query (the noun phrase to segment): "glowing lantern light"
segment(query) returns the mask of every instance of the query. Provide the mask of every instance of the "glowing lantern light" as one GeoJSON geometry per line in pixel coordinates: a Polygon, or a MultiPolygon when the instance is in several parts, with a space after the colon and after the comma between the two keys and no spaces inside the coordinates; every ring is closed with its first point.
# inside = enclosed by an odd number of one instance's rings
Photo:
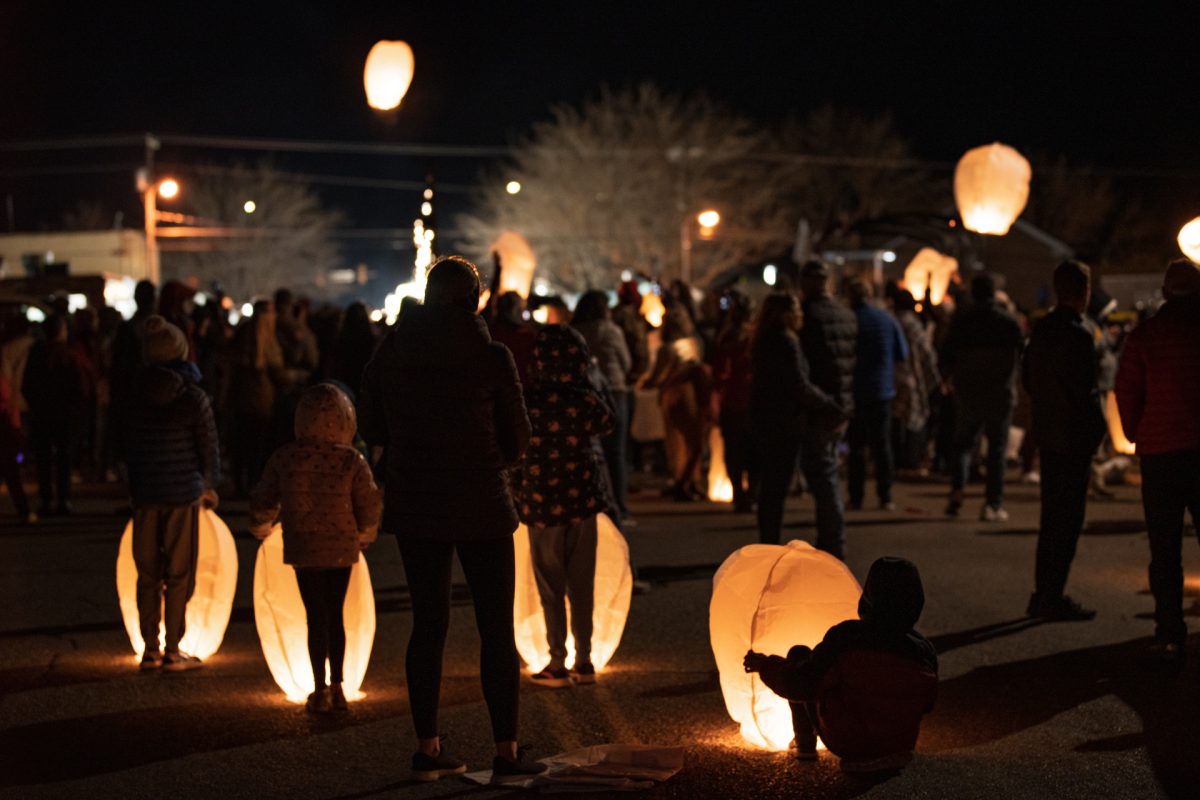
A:
{"type": "Polygon", "coordinates": [[[1120,417],[1115,392],[1108,392],[1105,401],[1105,415],[1113,448],[1118,453],[1125,455],[1133,455],[1136,451],[1136,445],[1128,439],[1124,431],[1120,417]]]}
{"type": "Polygon", "coordinates": [[[707,497],[711,502],[728,503],[733,502],[733,484],[727,472],[724,455],[724,446],[723,437],[719,427],[713,426],[710,432],[710,463],[709,467],[707,497]]]}
{"type": "Polygon", "coordinates": [[[979,233],[1001,235],[1006,234],[1025,206],[1028,199],[1031,176],[1031,165],[1018,151],[1006,145],[995,143],[971,149],[963,155],[956,167],[954,178],[954,192],[957,207],[967,229],[979,233]]]}
{"type": "MultiPolygon", "coordinates": [[[[186,607],[186,630],[180,645],[182,651],[203,659],[211,656],[219,649],[229,621],[237,582],[238,563],[235,543],[228,528],[214,511],[202,508],[199,515],[198,546],[194,592],[186,607]]],[[[136,655],[140,659],[146,649],[140,629],[136,595],[137,573],[132,546],[132,520],[127,525],[119,543],[116,570],[116,587],[124,624],[136,655]]],[[[160,620],[158,646],[161,653],[165,643],[165,626],[160,620]]]]}
{"type": "MultiPolygon", "coordinates": [[[[594,592],[592,663],[599,672],[607,665],[619,645],[628,613],[632,592],[632,577],[627,543],[613,522],[603,513],[597,519],[598,535],[594,592]]],[[[549,665],[550,657],[543,611],[534,576],[528,528],[521,524],[514,536],[516,568],[516,587],[514,605],[514,624],[517,649],[522,659],[534,674],[549,665]]],[[[570,605],[568,600],[567,666],[573,664],[575,653],[569,622],[570,605]]]]}
{"type": "MultiPolygon", "coordinates": [[[[301,702],[315,689],[307,648],[307,621],[294,570],[283,562],[283,539],[281,527],[277,525],[259,548],[255,565],[253,585],[255,620],[265,659],[273,678],[291,701],[301,702]]],[[[373,592],[365,555],[361,555],[352,568],[343,614],[346,637],[343,690],[347,698],[353,700],[364,696],[360,689],[368,664],[373,643],[376,622],[373,592]]]]}
{"type": "Polygon", "coordinates": [[[371,49],[366,60],[363,77],[368,103],[372,108],[384,111],[392,110],[399,106],[411,83],[414,71],[414,60],[412,51],[408,44],[402,41],[385,41],[376,42],[371,49]]]}
{"type": "Polygon", "coordinates": [[[861,588],[847,567],[836,558],[796,539],[784,545],[755,544],[742,547],[727,558],[714,577],[710,610],[710,641],[718,668],[723,696],[730,716],[739,723],[742,737],[752,745],[773,750],[785,750],[793,737],[792,719],[788,702],[771,691],[756,674],[745,673],[742,659],[748,650],[784,656],[793,645],[816,646],[832,626],[848,619],[856,619],[861,588]]]}
{"type": "Polygon", "coordinates": [[[490,250],[499,255],[501,266],[500,285],[499,289],[501,294],[508,292],[516,292],[523,298],[528,298],[530,292],[536,265],[536,258],[532,248],[524,236],[514,231],[505,231],[490,245],[490,250]]]}
{"type": "Polygon", "coordinates": [[[923,301],[927,292],[933,305],[939,305],[944,298],[953,275],[958,269],[958,261],[952,257],[947,256],[930,247],[922,247],[905,269],[903,281],[905,286],[917,301],[923,301]]]}
{"type": "Polygon", "coordinates": [[[661,298],[656,292],[651,291],[646,293],[643,297],[640,309],[640,313],[652,327],[656,328],[661,327],[666,311],[665,307],[661,298]]]}
{"type": "Polygon", "coordinates": [[[1177,241],[1183,253],[1193,262],[1200,263],[1200,216],[1183,225],[1179,233],[1177,241]]]}

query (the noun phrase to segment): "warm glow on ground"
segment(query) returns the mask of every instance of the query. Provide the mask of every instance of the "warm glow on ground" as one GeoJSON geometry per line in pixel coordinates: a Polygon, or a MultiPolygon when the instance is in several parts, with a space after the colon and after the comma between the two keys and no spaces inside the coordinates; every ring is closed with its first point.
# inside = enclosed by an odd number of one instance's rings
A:
{"type": "Polygon", "coordinates": [[[720,430],[717,426],[713,426],[710,433],[710,461],[707,484],[707,496],[711,502],[728,503],[733,502],[733,485],[727,473],[724,455],[724,446],[723,437],[720,430]]]}

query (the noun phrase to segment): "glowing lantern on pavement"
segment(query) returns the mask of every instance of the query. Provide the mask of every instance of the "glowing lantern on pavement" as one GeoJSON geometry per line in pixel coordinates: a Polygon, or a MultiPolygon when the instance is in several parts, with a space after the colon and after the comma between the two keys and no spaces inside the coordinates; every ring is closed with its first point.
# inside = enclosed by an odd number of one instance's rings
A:
{"type": "Polygon", "coordinates": [[[369,105],[373,108],[385,111],[394,109],[399,106],[411,83],[414,71],[414,60],[412,51],[408,44],[402,41],[385,41],[378,41],[371,49],[367,57],[363,75],[364,85],[369,105]]]}
{"type": "Polygon", "coordinates": [[[1193,262],[1200,263],[1200,216],[1183,225],[1179,233],[1177,240],[1182,252],[1193,262]]]}
{"type": "Polygon", "coordinates": [[[733,501],[733,484],[728,474],[724,454],[724,445],[723,438],[719,426],[713,426],[710,431],[710,462],[707,479],[707,497],[711,502],[729,503],[733,501]]]}
{"type": "Polygon", "coordinates": [[[922,247],[905,269],[903,281],[905,286],[918,302],[923,302],[927,292],[933,305],[939,305],[944,298],[953,275],[958,269],[958,261],[952,257],[947,256],[930,247],[922,247]]]}
{"type": "MultiPolygon", "coordinates": [[[[265,659],[273,678],[291,701],[301,702],[315,689],[307,648],[307,621],[294,569],[283,562],[283,538],[281,528],[277,525],[261,545],[256,560],[253,585],[255,620],[265,659]]],[[[363,696],[360,689],[369,661],[376,625],[373,591],[365,555],[361,555],[352,568],[349,585],[343,609],[343,619],[346,636],[343,689],[347,698],[353,700],[363,696]]]]}
{"type": "Polygon", "coordinates": [[[1136,451],[1136,445],[1128,439],[1123,429],[1123,425],[1121,421],[1115,392],[1107,392],[1105,400],[1105,413],[1110,437],[1114,451],[1124,455],[1133,455],[1136,451]]]}
{"type": "MultiPolygon", "coordinates": [[[[615,525],[605,514],[599,514],[597,520],[598,534],[594,591],[592,662],[598,672],[606,666],[620,643],[629,609],[632,591],[632,577],[627,543],[615,525]]],[[[517,649],[522,659],[533,673],[541,671],[550,661],[543,610],[536,584],[531,557],[529,531],[525,525],[521,525],[514,536],[516,575],[514,607],[514,624],[517,649]]],[[[573,665],[575,651],[569,623],[570,605],[568,600],[567,666],[573,665]]]]}
{"type": "Polygon", "coordinates": [[[954,178],[954,193],[957,207],[966,229],[980,233],[1000,235],[1006,234],[1027,204],[1031,175],[1031,165],[1018,151],[1006,145],[994,143],[970,150],[962,156],[956,167],[954,178]]]}
{"type": "MultiPolygon", "coordinates": [[[[203,508],[199,514],[198,547],[194,590],[186,609],[186,630],[180,645],[182,651],[203,659],[212,656],[219,648],[229,621],[237,582],[238,562],[235,543],[228,528],[214,511],[203,508]]],[[[133,648],[139,659],[146,649],[140,629],[136,595],[137,573],[132,546],[132,520],[127,525],[119,543],[116,571],[116,586],[123,620],[133,648]]],[[[159,622],[159,651],[164,648],[165,626],[159,622]]]]}
{"type": "Polygon", "coordinates": [[[816,646],[832,626],[849,619],[857,619],[857,606],[861,590],[852,573],[840,560],[803,542],[794,540],[784,545],[755,544],[743,547],[729,556],[715,575],[710,610],[710,641],[718,668],[723,696],[730,716],[739,723],[742,736],[749,744],[773,750],[785,750],[793,737],[792,720],[788,702],[771,691],[756,674],[745,673],[742,659],[748,650],[784,656],[793,645],[816,646]]]}
{"type": "Polygon", "coordinates": [[[499,255],[501,267],[500,284],[500,293],[516,292],[523,298],[529,298],[536,262],[534,252],[525,237],[515,231],[503,231],[489,249],[499,255]]]}

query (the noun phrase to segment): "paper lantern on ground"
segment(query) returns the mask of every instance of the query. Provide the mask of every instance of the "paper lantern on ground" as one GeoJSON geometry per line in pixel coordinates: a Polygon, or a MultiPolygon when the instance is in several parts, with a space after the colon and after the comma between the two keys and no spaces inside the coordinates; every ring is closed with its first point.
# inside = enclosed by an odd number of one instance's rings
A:
{"type": "Polygon", "coordinates": [[[729,503],[733,501],[733,484],[728,474],[725,458],[723,437],[719,426],[713,426],[710,431],[710,461],[708,473],[708,480],[707,497],[711,502],[729,503]]]}
{"type": "Polygon", "coordinates": [[[755,544],[743,547],[728,557],[715,575],[710,610],[710,641],[718,668],[723,696],[730,716],[739,723],[743,738],[754,746],[784,751],[793,737],[789,703],[770,690],[757,675],[744,672],[743,657],[748,650],[784,657],[793,645],[816,646],[832,626],[849,619],[858,619],[857,606],[861,590],[855,578],[840,560],[803,542],[794,540],[784,545],[755,544]]]}
{"type": "Polygon", "coordinates": [[[1192,261],[1200,264],[1200,216],[1183,225],[1179,233],[1177,240],[1182,252],[1192,261]]]}
{"type": "MultiPolygon", "coordinates": [[[[182,651],[204,659],[214,654],[220,646],[229,621],[237,582],[238,562],[235,543],[228,528],[214,511],[203,508],[199,514],[198,546],[195,587],[186,609],[186,631],[180,645],[182,651]]],[[[120,540],[116,568],[116,579],[119,602],[125,626],[135,652],[140,660],[146,648],[140,630],[136,593],[137,575],[132,546],[132,520],[127,525],[120,540]]],[[[160,621],[159,632],[159,651],[164,647],[165,627],[160,621]]]]}
{"type": "MultiPolygon", "coordinates": [[[[292,702],[302,702],[315,689],[307,648],[307,623],[294,568],[283,562],[283,539],[281,527],[277,524],[259,548],[255,566],[253,588],[256,626],[267,665],[276,682],[292,702]]],[[[376,625],[373,591],[365,555],[361,554],[353,568],[343,609],[343,620],[346,636],[343,689],[347,698],[353,700],[363,696],[360,689],[369,661],[376,625]]]]}
{"type": "Polygon", "coordinates": [[[528,298],[536,265],[536,259],[532,248],[524,236],[513,231],[504,231],[491,245],[490,250],[498,254],[501,262],[500,293],[517,292],[522,298],[528,298]]]}
{"type": "Polygon", "coordinates": [[[365,63],[363,77],[368,103],[372,108],[385,111],[394,109],[399,106],[411,83],[414,71],[414,60],[412,51],[408,44],[402,41],[385,41],[378,41],[370,50],[365,63]]]}
{"type": "Polygon", "coordinates": [[[1115,452],[1125,455],[1133,455],[1136,451],[1136,445],[1128,439],[1123,429],[1123,425],[1121,421],[1115,392],[1107,392],[1105,399],[1105,414],[1112,446],[1115,452]]]}
{"type": "MultiPolygon", "coordinates": [[[[592,663],[598,672],[606,666],[619,645],[629,610],[632,591],[632,576],[627,543],[615,524],[604,513],[597,517],[598,534],[594,596],[592,651],[592,663]]],[[[549,664],[550,658],[543,611],[534,576],[528,527],[521,524],[514,535],[516,570],[514,609],[515,640],[519,654],[532,673],[539,672],[549,664]]],[[[567,666],[572,666],[575,657],[574,642],[569,626],[570,604],[568,600],[567,666]]]]}
{"type": "Polygon", "coordinates": [[[954,194],[957,207],[966,229],[980,233],[1000,235],[1006,234],[1027,204],[1031,175],[1031,165],[1018,151],[1006,145],[994,143],[970,150],[962,156],[956,167],[954,178],[954,194]]]}
{"type": "Polygon", "coordinates": [[[905,286],[918,302],[924,302],[927,291],[932,305],[939,305],[944,298],[953,275],[958,269],[958,261],[952,257],[947,256],[930,247],[922,247],[905,269],[903,281],[905,286]]]}

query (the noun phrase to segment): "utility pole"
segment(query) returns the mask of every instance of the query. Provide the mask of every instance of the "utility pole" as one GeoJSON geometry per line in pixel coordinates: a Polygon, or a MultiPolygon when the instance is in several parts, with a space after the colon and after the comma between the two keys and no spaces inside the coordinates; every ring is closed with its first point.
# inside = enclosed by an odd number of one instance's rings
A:
{"type": "Polygon", "coordinates": [[[146,245],[146,277],[157,286],[160,282],[161,275],[157,237],[157,209],[156,205],[157,183],[154,170],[155,153],[162,145],[150,132],[144,135],[144,165],[137,172],[137,188],[142,193],[144,212],[144,226],[146,245]]]}

